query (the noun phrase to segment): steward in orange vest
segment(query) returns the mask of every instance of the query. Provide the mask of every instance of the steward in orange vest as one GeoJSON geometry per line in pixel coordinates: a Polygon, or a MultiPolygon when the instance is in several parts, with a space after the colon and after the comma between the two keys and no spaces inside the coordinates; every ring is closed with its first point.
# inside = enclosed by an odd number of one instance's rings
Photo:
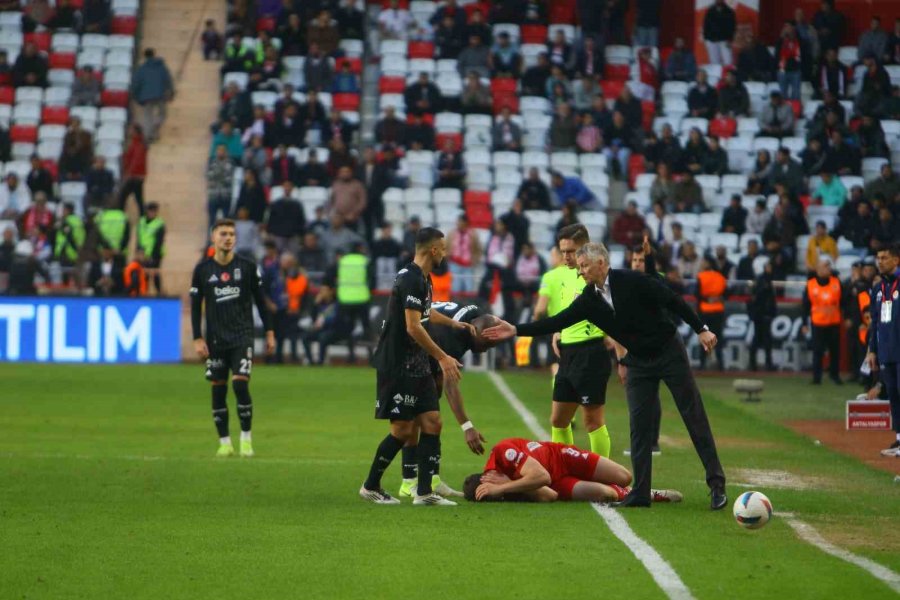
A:
{"type": "Polygon", "coordinates": [[[125,268],[123,272],[123,278],[126,295],[134,297],[142,297],[147,295],[148,291],[148,279],[144,266],[145,258],[143,250],[137,249],[134,253],[132,260],[125,268]]]}
{"type": "MultiPolygon", "coordinates": [[[[701,263],[701,268],[697,275],[697,291],[699,310],[701,318],[718,338],[722,341],[725,317],[725,308],[724,301],[727,288],[727,279],[718,271],[714,267],[709,259],[704,258],[701,263]]],[[[717,363],[720,370],[724,369],[723,356],[724,343],[717,345],[715,349],[717,363]]],[[[700,368],[705,369],[707,352],[700,352],[700,368]]]]}
{"type": "Polygon", "coordinates": [[[821,384],[824,354],[827,350],[829,357],[829,376],[837,385],[842,383],[839,377],[840,352],[841,306],[842,291],[840,281],[832,274],[830,260],[821,258],[817,265],[816,275],[807,282],[804,298],[804,311],[807,315],[812,326],[813,364],[813,384],[821,384]]]}

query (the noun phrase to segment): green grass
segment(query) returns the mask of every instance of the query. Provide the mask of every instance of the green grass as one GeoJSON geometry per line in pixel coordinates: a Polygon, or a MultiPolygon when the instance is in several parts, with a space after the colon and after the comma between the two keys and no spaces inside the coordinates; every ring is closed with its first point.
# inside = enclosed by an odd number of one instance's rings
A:
{"type": "MultiPolygon", "coordinates": [[[[586,598],[611,593],[637,598],[665,598],[648,574],[587,505],[463,505],[453,510],[371,506],[355,497],[385,424],[372,420],[374,373],[366,369],[258,368],[252,386],[255,404],[255,460],[214,460],[215,436],[209,413],[209,393],[199,366],[83,367],[0,365],[0,594],[0,598],[218,598],[222,597],[391,598],[412,595],[440,598],[586,598]]],[[[742,531],[726,513],[709,513],[702,470],[670,400],[664,399],[664,454],[655,463],[655,485],[682,489],[686,503],[624,513],[631,526],[670,562],[697,598],[893,598],[887,587],[859,569],[824,554],[800,540],[777,518],[762,531],[742,531]]],[[[810,393],[804,381],[771,380],[763,404],[741,405],[724,380],[703,379],[701,385],[730,482],[738,482],[737,468],[778,469],[815,483],[804,491],[762,488],[780,511],[793,511],[837,544],[900,571],[900,517],[896,508],[900,493],[891,476],[812,444],[778,424],[781,419],[841,416],[842,399],[826,386],[810,393]]],[[[489,440],[530,434],[484,375],[468,373],[462,384],[470,415],[489,440]]],[[[484,460],[469,453],[455,424],[444,433],[442,476],[453,485],[480,468],[484,460]]],[[[549,378],[545,373],[505,374],[514,391],[543,420],[548,413],[549,378]]],[[[627,438],[627,417],[620,385],[611,383],[608,417],[617,461],[627,438]]],[[[400,482],[396,465],[384,480],[393,491],[400,482]]],[[[729,487],[732,498],[743,488],[729,487]]]]}

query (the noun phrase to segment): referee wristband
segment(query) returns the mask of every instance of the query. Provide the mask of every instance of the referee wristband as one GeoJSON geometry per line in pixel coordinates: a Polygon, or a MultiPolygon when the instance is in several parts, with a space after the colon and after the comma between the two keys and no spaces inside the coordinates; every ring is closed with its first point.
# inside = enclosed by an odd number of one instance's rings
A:
{"type": "Polygon", "coordinates": [[[472,422],[471,421],[467,421],[461,425],[461,429],[465,432],[469,430],[474,428],[474,426],[472,422]]]}

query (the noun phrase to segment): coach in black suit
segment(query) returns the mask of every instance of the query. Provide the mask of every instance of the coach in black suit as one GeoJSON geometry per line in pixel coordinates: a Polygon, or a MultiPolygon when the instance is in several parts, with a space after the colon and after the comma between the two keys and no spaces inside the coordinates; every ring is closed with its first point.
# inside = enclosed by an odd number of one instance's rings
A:
{"type": "Polygon", "coordinates": [[[667,311],[677,315],[693,328],[706,352],[712,350],[718,341],[704,324],[695,311],[680,297],[656,279],[639,272],[610,269],[608,252],[602,244],[589,243],[577,252],[578,268],[587,285],[582,294],[569,307],[553,317],[526,324],[512,325],[505,322],[483,332],[488,339],[507,339],[516,335],[531,336],[551,334],[582,320],[588,320],[616,340],[621,374],[625,380],[631,427],[631,446],[634,480],[632,491],[618,506],[629,507],[649,507],[651,502],[651,478],[654,411],[658,410],[658,387],[661,380],[671,392],[696,450],[706,470],[706,480],[711,490],[711,509],[717,510],[726,506],[725,476],[718,456],[714,439],[698,388],[692,374],[686,350],[667,311]]]}

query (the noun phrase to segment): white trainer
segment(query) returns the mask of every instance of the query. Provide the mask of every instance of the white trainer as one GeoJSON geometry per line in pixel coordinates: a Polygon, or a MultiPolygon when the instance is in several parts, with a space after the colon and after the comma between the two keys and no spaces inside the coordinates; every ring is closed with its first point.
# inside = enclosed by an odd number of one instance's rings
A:
{"type": "Polygon", "coordinates": [[[683,501],[683,494],[677,490],[667,489],[658,490],[654,489],[651,492],[652,501],[658,503],[678,503],[683,501]]]}
{"type": "Polygon", "coordinates": [[[375,490],[368,490],[363,484],[359,491],[359,495],[362,499],[376,504],[389,505],[398,505],[402,503],[391,495],[383,489],[375,490]]]}
{"type": "Polygon", "coordinates": [[[447,506],[457,506],[457,503],[447,499],[436,493],[432,492],[433,493],[423,496],[415,495],[413,503],[415,505],[447,506]]]}

